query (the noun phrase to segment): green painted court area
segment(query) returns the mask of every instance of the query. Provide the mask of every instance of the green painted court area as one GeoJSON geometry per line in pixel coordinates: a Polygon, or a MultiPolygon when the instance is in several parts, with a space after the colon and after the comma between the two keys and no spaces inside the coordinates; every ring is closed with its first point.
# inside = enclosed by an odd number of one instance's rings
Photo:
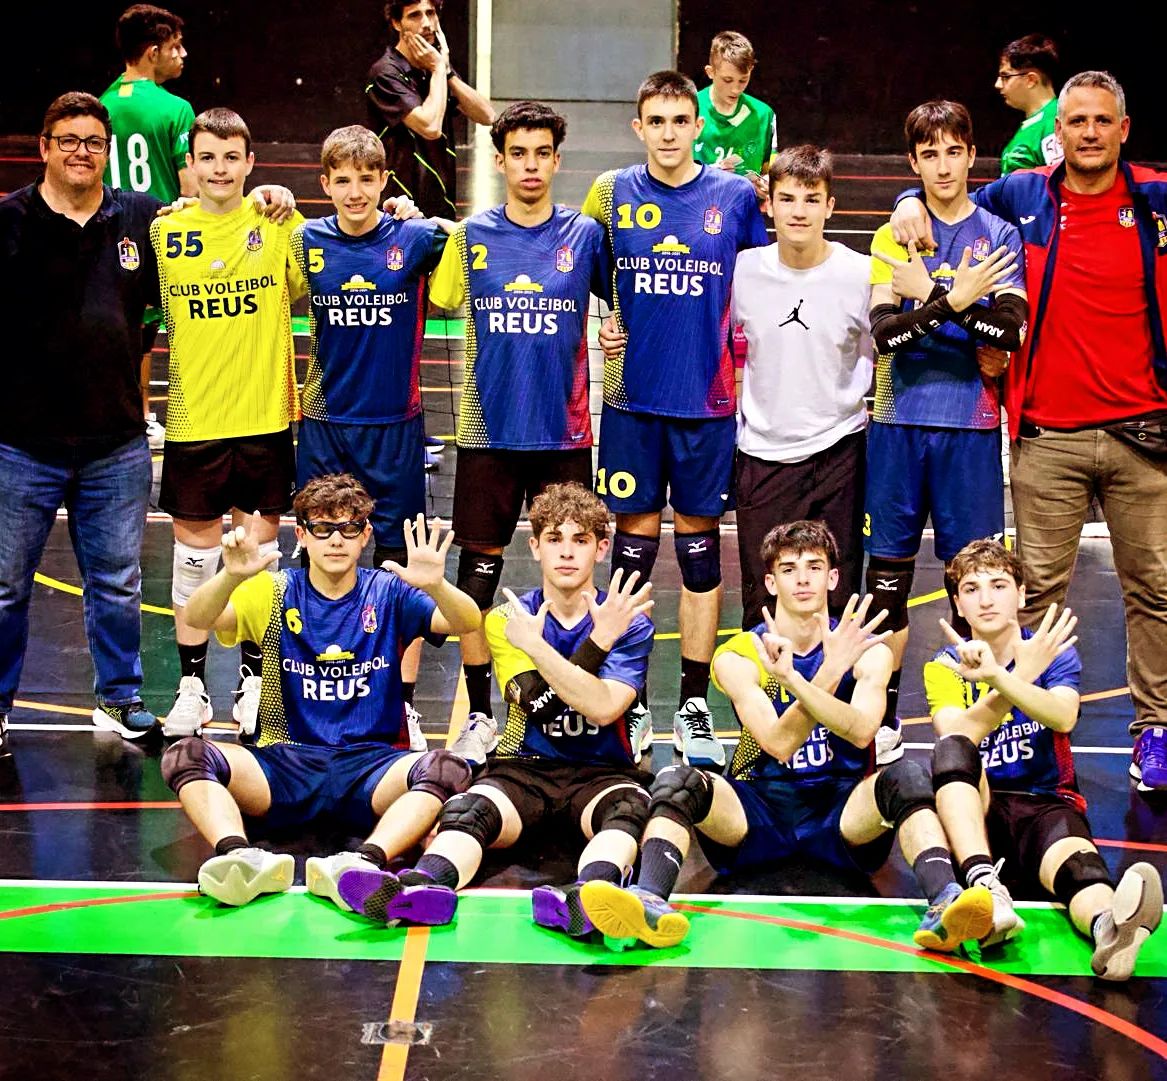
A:
{"type": "MultiPolygon", "coordinates": [[[[952,971],[945,965],[911,949],[911,935],[922,913],[921,904],[732,897],[676,899],[701,911],[690,911],[691,933],[683,945],[666,951],[635,947],[619,953],[542,930],[531,923],[529,894],[470,891],[462,897],[454,925],[432,929],[425,956],[428,961],[479,964],[618,965],[825,971],[922,972],[952,971]]],[[[73,886],[0,886],[0,952],[371,960],[400,960],[406,933],[401,929],[379,928],[301,891],[259,899],[241,910],[224,908],[208,898],[149,888],[79,885],[73,886]]],[[[1020,906],[1028,926],[1021,940],[973,960],[1002,972],[1018,975],[1089,976],[1090,950],[1057,908],[1020,906]]],[[[1154,936],[1139,954],[1138,977],[1167,976],[1167,938],[1154,936]]]]}

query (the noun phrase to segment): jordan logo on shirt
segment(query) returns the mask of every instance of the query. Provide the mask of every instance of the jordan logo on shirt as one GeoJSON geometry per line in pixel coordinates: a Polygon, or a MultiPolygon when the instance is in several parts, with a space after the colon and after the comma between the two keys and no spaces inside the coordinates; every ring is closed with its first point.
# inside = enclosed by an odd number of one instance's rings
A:
{"type": "Polygon", "coordinates": [[[801,308],[805,300],[801,297],[798,303],[784,321],[779,324],[779,328],[783,327],[791,323],[797,323],[809,331],[809,328],[805,322],[801,320],[800,313],[801,308]]]}

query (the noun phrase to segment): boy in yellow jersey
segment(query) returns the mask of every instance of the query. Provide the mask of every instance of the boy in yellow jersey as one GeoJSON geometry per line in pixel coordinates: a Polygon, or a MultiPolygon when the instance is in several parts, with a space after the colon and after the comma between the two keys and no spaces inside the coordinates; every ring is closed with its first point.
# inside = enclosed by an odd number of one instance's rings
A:
{"type": "MultiPolygon", "coordinates": [[[[263,217],[242,190],[254,164],[248,128],[236,112],[214,108],[199,115],[192,128],[187,162],[198,181],[199,204],[156,221],[150,232],[158,263],[163,308],[170,335],[170,396],[159,506],[173,516],[175,540],[172,588],[181,676],[177,697],[163,728],[168,735],[195,734],[213,715],[204,684],[208,634],[188,624],[184,608],[198,586],[214,577],[218,566],[222,515],[230,510],[236,523],[255,510],[261,515],[258,537],[262,554],[276,552],[279,515],[291,506],[295,475],[291,423],[298,412],[289,303],[307,291],[304,277],[290,250],[291,229],[304,219],[298,214],[278,225],[263,217]]],[[[245,735],[253,731],[259,696],[261,654],[256,643],[242,642],[241,682],[233,714],[245,735]]]]}

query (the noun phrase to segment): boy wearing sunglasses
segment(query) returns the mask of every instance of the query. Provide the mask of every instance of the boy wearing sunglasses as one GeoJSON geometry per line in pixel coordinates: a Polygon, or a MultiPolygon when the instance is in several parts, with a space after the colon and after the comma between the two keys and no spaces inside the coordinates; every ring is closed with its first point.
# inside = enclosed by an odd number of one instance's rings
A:
{"type": "MultiPolygon", "coordinates": [[[[308,553],[309,568],[270,572],[276,553],[264,554],[258,542],[257,518],[226,533],[222,543],[223,568],[192,595],[187,611],[193,627],[215,631],[224,646],[250,636],[265,652],[255,746],[216,743],[191,735],[172,745],[163,756],[162,773],[198,830],[216,850],[197,875],[201,890],[225,904],[243,905],[259,894],[286,890],[292,883],[294,857],[258,849],[246,839],[245,818],[270,830],[300,825],[324,815],[368,839],[354,851],[307,860],[307,889],[346,908],[336,889],[336,878],[348,866],[379,868],[426,836],[445,800],[470,786],[471,770],[465,761],[445,750],[409,752],[399,661],[404,648],[419,635],[440,646],[446,635],[472,632],[481,622],[476,602],[443,578],[451,534],[440,542],[441,524],[405,523],[405,565],[387,561],[384,570],[358,567],[359,556],[371,538],[372,498],[350,474],[317,477],[294,500],[297,539],[308,553]]],[[[394,918],[410,918],[409,891],[398,900],[394,918]]]]}

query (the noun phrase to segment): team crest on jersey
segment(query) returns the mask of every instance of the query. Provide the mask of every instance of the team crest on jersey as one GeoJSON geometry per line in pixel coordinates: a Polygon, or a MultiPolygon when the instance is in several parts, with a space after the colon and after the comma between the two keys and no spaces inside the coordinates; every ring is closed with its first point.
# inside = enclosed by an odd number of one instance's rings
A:
{"type": "Polygon", "coordinates": [[[259,228],[254,228],[248,233],[246,245],[248,251],[253,252],[257,252],[261,250],[263,246],[263,239],[259,228]]]}
{"type": "Polygon", "coordinates": [[[370,634],[376,632],[378,624],[375,605],[368,604],[363,607],[361,614],[361,623],[363,631],[370,634]]]}
{"type": "Polygon", "coordinates": [[[401,247],[395,245],[386,250],[386,268],[390,271],[401,271],[404,265],[404,253],[401,247]]]}
{"type": "Polygon", "coordinates": [[[983,261],[988,258],[991,250],[989,237],[981,236],[974,241],[972,248],[972,258],[977,261],[983,261]]]}
{"type": "Polygon", "coordinates": [[[1124,228],[1132,228],[1135,224],[1135,219],[1134,208],[1130,206],[1119,207],[1118,214],[1118,223],[1124,228]]]}
{"type": "Polygon", "coordinates": [[[1156,225],[1157,231],[1157,245],[1160,250],[1167,249],[1167,220],[1163,216],[1156,212],[1152,212],[1153,219],[1156,225]]]}
{"type": "Polygon", "coordinates": [[[715,206],[711,206],[704,212],[703,228],[706,233],[712,235],[717,235],[721,233],[723,224],[723,215],[719,208],[715,206]]]}
{"type": "Polygon", "coordinates": [[[574,267],[574,254],[572,248],[566,245],[559,248],[556,252],[555,264],[557,271],[564,273],[570,273],[574,267]]]}
{"type": "Polygon", "coordinates": [[[140,266],[139,250],[135,242],[128,237],[124,237],[117,246],[119,263],[124,270],[131,271],[137,270],[140,266]]]}

